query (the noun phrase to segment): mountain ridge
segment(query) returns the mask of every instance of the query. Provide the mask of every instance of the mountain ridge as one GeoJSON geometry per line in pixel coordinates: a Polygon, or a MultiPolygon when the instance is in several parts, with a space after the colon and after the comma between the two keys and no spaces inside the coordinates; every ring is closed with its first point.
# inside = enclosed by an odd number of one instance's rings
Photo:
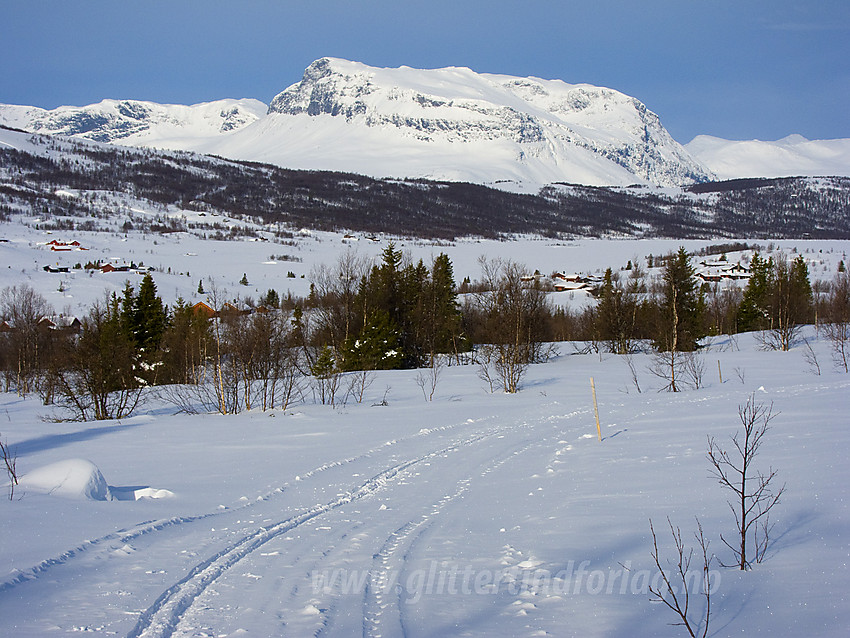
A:
{"type": "Polygon", "coordinates": [[[116,144],[190,151],[302,170],[328,170],[361,174],[376,178],[425,179],[476,183],[519,192],[535,192],[547,184],[563,182],[597,186],[655,185],[665,187],[744,177],[850,175],[850,140],[812,141],[791,137],[775,142],[735,142],[702,135],[682,146],[664,128],[659,117],[637,99],[609,88],[529,77],[479,73],[465,67],[420,70],[408,67],[380,68],[328,56],[309,64],[300,81],[279,92],[268,105],[252,99],[230,99],[185,106],[130,100],[106,100],[84,107],[61,107],[52,110],[0,104],[0,124],[36,132],[77,137],[116,144]]]}

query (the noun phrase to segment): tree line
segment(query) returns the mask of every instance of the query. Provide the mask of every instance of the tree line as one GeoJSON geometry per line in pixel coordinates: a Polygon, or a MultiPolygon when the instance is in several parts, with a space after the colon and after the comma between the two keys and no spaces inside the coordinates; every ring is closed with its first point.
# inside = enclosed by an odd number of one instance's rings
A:
{"type": "Polygon", "coordinates": [[[765,348],[788,350],[797,341],[801,325],[817,322],[832,345],[836,365],[846,371],[850,320],[850,279],[843,268],[829,285],[810,285],[806,261],[800,256],[790,261],[782,255],[752,257],[750,279],[743,289],[700,284],[685,249],[654,260],[662,265],[662,275],[653,281],[638,263],[623,271],[608,269],[594,292],[596,303],[579,312],[555,307],[543,286],[517,262],[481,258],[481,280],[464,283],[465,294],[459,294],[450,259],[441,253],[428,264],[412,261],[390,243],[374,265],[353,251],[343,253],[335,264],[314,268],[307,298],[280,297],[273,289],[256,302],[250,299],[235,303],[210,280],[206,289],[209,313],[178,299],[171,307],[164,304],[149,273],[136,288],[127,283],[121,295],[114,293],[91,306],[76,332],[57,325],[45,330],[42,318],[55,314],[42,296],[26,285],[8,287],[0,293],[0,360],[6,392],[38,393],[46,405],[57,405],[63,418],[82,420],[122,418],[134,412],[147,388],[156,387],[181,410],[232,413],[248,409],[285,408],[304,399],[329,404],[362,399],[377,369],[431,369],[433,385],[441,365],[474,364],[491,391],[518,392],[528,365],[548,360],[559,341],[572,341],[585,350],[626,355],[650,348],[655,354],[654,372],[674,392],[696,374],[692,357],[705,335],[757,331],[765,348]]]}

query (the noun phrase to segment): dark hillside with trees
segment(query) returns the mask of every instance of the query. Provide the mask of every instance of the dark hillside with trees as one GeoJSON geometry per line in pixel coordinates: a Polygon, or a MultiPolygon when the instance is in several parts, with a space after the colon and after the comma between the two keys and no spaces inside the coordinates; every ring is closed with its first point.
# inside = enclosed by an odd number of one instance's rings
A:
{"type": "MultiPolygon", "coordinates": [[[[527,232],[547,236],[625,236],[687,238],[736,237],[770,238],[850,238],[850,178],[797,178],[738,181],[696,185],[676,195],[646,187],[602,188],[563,184],[546,187],[537,194],[519,194],[467,183],[432,182],[424,180],[381,180],[348,173],[291,170],[194,154],[118,147],[33,135],[25,138],[44,150],[38,154],[0,147],[0,222],[16,212],[26,212],[47,219],[60,218],[65,227],[97,231],[97,220],[116,215],[121,194],[150,202],[153,210],[170,207],[247,219],[294,229],[341,230],[441,239],[469,236],[498,237],[527,232]],[[61,188],[102,194],[72,199],[55,194],[61,188]]],[[[137,230],[166,233],[185,229],[172,221],[137,230]]]]}

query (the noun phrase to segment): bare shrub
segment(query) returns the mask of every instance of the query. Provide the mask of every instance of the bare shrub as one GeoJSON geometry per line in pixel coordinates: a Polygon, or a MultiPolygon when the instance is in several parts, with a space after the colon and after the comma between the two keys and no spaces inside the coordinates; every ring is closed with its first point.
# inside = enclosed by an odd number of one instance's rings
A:
{"type": "Polygon", "coordinates": [[[821,373],[820,364],[816,353],[807,339],[804,339],[803,357],[813,374],[820,377],[821,373]]]}
{"type": "Polygon", "coordinates": [[[445,364],[438,357],[434,357],[431,362],[431,366],[427,368],[418,370],[415,382],[420,388],[426,401],[432,401],[440,377],[445,364]]]}
{"type": "Polygon", "coordinates": [[[683,626],[692,638],[707,636],[710,621],[712,584],[710,567],[714,557],[708,553],[709,542],[705,538],[701,524],[697,521],[698,532],[694,536],[701,555],[700,576],[697,582],[693,582],[690,566],[694,556],[694,548],[686,548],[679,527],[674,527],[668,516],[667,520],[675,548],[675,558],[663,560],[654,528],[650,519],[650,526],[653,543],[652,556],[661,578],[649,586],[649,590],[653,597],[650,602],[661,602],[680,619],[669,624],[676,626],[683,626]],[[691,600],[694,595],[701,595],[705,601],[703,613],[696,619],[691,609],[691,600]]]}
{"type": "Polygon", "coordinates": [[[6,472],[10,482],[9,485],[9,499],[13,501],[15,488],[18,484],[18,478],[16,466],[17,457],[5,443],[0,438],[0,455],[2,455],[6,472]]]}
{"type": "Polygon", "coordinates": [[[622,357],[629,369],[632,381],[638,393],[642,392],[639,382],[639,380],[637,372],[632,354],[627,354],[622,357]]]}
{"type": "Polygon", "coordinates": [[[699,389],[704,387],[704,382],[706,367],[704,357],[696,352],[683,353],[683,374],[686,384],[695,389],[699,389]]]}
{"type": "Polygon", "coordinates": [[[709,437],[707,457],[711,465],[710,472],[722,486],[733,493],[733,497],[727,502],[735,517],[735,537],[729,541],[721,534],[721,539],[733,553],[736,562],[723,567],[737,566],[740,570],[749,570],[752,562],[761,563],[770,544],[771,525],[769,519],[770,511],[778,504],[785,489],[785,485],[774,491],[774,482],[777,472],[770,467],[766,473],[754,470],[753,463],[758,454],[765,435],[770,430],[770,422],[775,416],[772,412],[772,406],[756,403],[755,396],[751,395],[745,404],[737,408],[742,429],[731,436],[733,451],[727,451],[720,447],[713,437],[709,437]]]}
{"type": "Polygon", "coordinates": [[[349,384],[347,390],[346,395],[354,398],[358,403],[362,403],[365,393],[372,384],[377,376],[374,371],[365,370],[349,373],[348,374],[349,384]]]}

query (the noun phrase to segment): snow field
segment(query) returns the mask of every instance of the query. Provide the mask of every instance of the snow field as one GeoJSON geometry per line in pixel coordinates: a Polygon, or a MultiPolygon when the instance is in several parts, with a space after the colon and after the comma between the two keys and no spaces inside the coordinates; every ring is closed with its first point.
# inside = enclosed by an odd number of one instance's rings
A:
{"type": "Polygon", "coordinates": [[[678,635],[668,611],[650,603],[646,587],[653,575],[648,520],[653,519],[662,551],[670,549],[667,515],[689,541],[698,515],[717,555],[730,558],[718,535],[731,533],[732,519],[723,490],[707,475],[706,435],[725,443],[738,426],[737,407],[753,392],[777,413],[756,466],[774,466],[789,489],[777,510],[773,546],[765,562],[745,574],[719,567],[710,634],[841,635],[850,621],[846,595],[847,466],[842,461],[848,447],[846,399],[850,378],[830,371],[827,344],[809,333],[825,373],[812,375],[799,348],[788,353],[760,352],[752,335],[720,341],[705,353],[707,387],[678,394],[657,393],[644,354],[635,357],[643,393],[638,393],[620,356],[574,355],[565,343],[557,361],[531,368],[523,391],[516,395],[487,394],[472,367],[445,368],[433,402],[424,402],[413,371],[380,372],[363,402],[339,408],[304,404],[289,412],[172,416],[168,407],[151,401],[140,416],[118,424],[57,424],[40,422],[38,400],[2,395],[0,411],[8,415],[0,432],[16,451],[22,474],[73,457],[91,459],[111,488],[153,486],[175,493],[173,498],[114,501],[69,499],[19,488],[19,500],[0,503],[0,634],[20,636],[66,635],[84,630],[135,636],[321,635],[410,636],[444,635],[531,636],[678,635]],[[588,377],[595,378],[604,440],[597,442],[588,377]],[[373,407],[389,385],[388,406],[373,407]],[[715,372],[720,360],[724,383],[715,372]]]}

